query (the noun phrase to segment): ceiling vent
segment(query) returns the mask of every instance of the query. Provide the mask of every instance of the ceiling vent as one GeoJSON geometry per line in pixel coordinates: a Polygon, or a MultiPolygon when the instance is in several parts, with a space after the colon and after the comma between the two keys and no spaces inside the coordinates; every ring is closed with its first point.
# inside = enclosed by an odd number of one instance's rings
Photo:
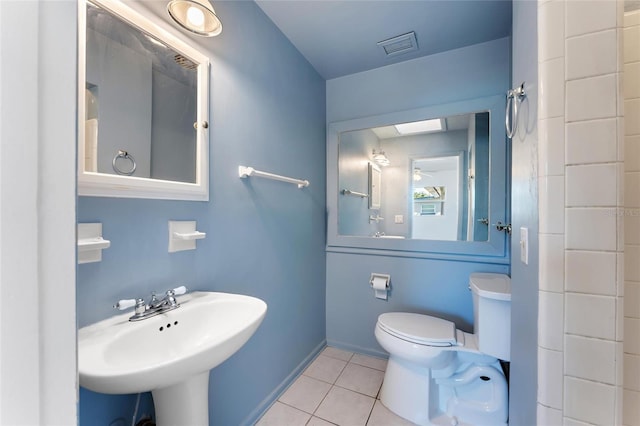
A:
{"type": "Polygon", "coordinates": [[[407,53],[413,51],[418,51],[418,46],[415,34],[413,31],[408,33],[391,38],[377,43],[384,51],[387,56],[393,56],[407,53]]]}

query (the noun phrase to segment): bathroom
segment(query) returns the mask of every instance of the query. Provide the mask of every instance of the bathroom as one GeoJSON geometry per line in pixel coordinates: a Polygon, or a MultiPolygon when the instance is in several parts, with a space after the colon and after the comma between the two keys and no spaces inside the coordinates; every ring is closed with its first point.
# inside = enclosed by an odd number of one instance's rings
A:
{"type": "MultiPolygon", "coordinates": [[[[527,83],[529,120],[511,144],[511,254],[492,264],[387,256],[370,256],[326,251],[326,124],[350,118],[331,108],[330,83],[321,78],[253,2],[213,2],[224,24],[224,32],[201,47],[211,57],[210,202],[76,197],[76,72],[77,2],[0,2],[1,98],[0,193],[2,293],[0,303],[2,348],[0,352],[0,422],[4,424],[73,424],[82,421],[87,400],[104,425],[123,416],[130,422],[136,397],[88,397],[83,390],[77,407],[76,328],[113,314],[112,305],[119,299],[140,296],[184,284],[191,290],[210,290],[252,295],[265,300],[270,308],[261,327],[241,350],[211,373],[211,424],[251,424],[326,343],[353,351],[372,346],[376,312],[411,307],[444,316],[469,330],[472,308],[466,281],[472,271],[508,272],[512,279],[512,345],[510,387],[510,424],[640,424],[638,284],[637,235],[637,137],[624,137],[623,122],[638,122],[638,105],[621,94],[622,59],[623,1],[514,1],[512,29],[506,58],[510,79],[494,89],[501,93],[523,81],[527,83]],[[112,243],[100,263],[75,266],[76,222],[102,222],[104,234],[112,243]],[[195,220],[206,235],[195,251],[167,254],[166,229],[168,220],[195,220]],[[301,190],[274,182],[238,179],[237,166],[241,164],[309,180],[310,186],[301,190]],[[387,303],[375,299],[367,283],[371,272],[390,273],[394,287],[387,303]],[[529,265],[519,262],[519,229],[529,228],[529,265]],[[414,305],[402,306],[405,291],[414,305]],[[374,307],[363,315],[353,309],[374,307]],[[590,55],[603,58],[594,65],[590,55]]],[[[165,28],[180,35],[162,16],[165,28]]],[[[366,109],[361,116],[383,113],[366,109]]],[[[199,47],[204,41],[189,37],[199,47]]]]}

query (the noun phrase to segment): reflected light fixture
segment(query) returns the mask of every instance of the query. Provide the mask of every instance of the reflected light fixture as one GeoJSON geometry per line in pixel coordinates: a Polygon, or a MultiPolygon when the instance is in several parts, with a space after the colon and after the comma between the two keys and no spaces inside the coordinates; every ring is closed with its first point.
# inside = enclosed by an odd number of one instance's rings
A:
{"type": "Polygon", "coordinates": [[[167,10],[172,19],[185,30],[201,36],[210,37],[219,35],[222,31],[222,24],[215,12],[209,0],[171,0],[167,6],[167,10]]]}
{"type": "Polygon", "coordinates": [[[422,176],[421,175],[419,167],[414,169],[413,177],[413,181],[417,181],[415,182],[422,180],[422,176]]]}
{"type": "Polygon", "coordinates": [[[431,119],[427,120],[398,124],[394,126],[400,135],[404,135],[408,134],[419,133],[436,132],[446,130],[443,119],[431,119]]]}
{"type": "Polygon", "coordinates": [[[376,153],[375,148],[372,153],[372,156],[373,160],[381,166],[388,166],[390,163],[389,159],[385,155],[384,151],[380,151],[376,153]]]}

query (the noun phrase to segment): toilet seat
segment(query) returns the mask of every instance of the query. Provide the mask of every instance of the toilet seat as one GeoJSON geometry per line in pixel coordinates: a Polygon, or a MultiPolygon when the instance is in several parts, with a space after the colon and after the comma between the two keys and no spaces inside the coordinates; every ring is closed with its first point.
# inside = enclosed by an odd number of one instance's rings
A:
{"type": "Polygon", "coordinates": [[[381,314],[378,319],[378,325],[382,330],[391,335],[409,342],[421,345],[439,347],[445,347],[458,346],[465,343],[458,341],[456,328],[454,323],[440,318],[420,314],[395,312],[381,314]]]}

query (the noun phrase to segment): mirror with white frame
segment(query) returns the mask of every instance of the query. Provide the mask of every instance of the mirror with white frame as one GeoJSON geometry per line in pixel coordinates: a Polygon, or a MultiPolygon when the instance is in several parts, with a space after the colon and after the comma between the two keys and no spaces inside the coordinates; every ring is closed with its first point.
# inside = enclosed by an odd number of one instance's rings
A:
{"type": "Polygon", "coordinates": [[[124,4],[111,0],[79,1],[79,29],[78,146],[78,195],[208,201],[208,97],[209,61],[207,57],[124,4]]]}
{"type": "Polygon", "coordinates": [[[328,143],[328,205],[329,209],[328,246],[504,256],[507,236],[494,225],[507,222],[506,142],[502,123],[504,99],[499,96],[452,104],[435,106],[397,113],[333,123],[329,126],[328,143]],[[372,213],[371,207],[373,193],[367,189],[372,164],[380,170],[380,203],[372,213]]]}

